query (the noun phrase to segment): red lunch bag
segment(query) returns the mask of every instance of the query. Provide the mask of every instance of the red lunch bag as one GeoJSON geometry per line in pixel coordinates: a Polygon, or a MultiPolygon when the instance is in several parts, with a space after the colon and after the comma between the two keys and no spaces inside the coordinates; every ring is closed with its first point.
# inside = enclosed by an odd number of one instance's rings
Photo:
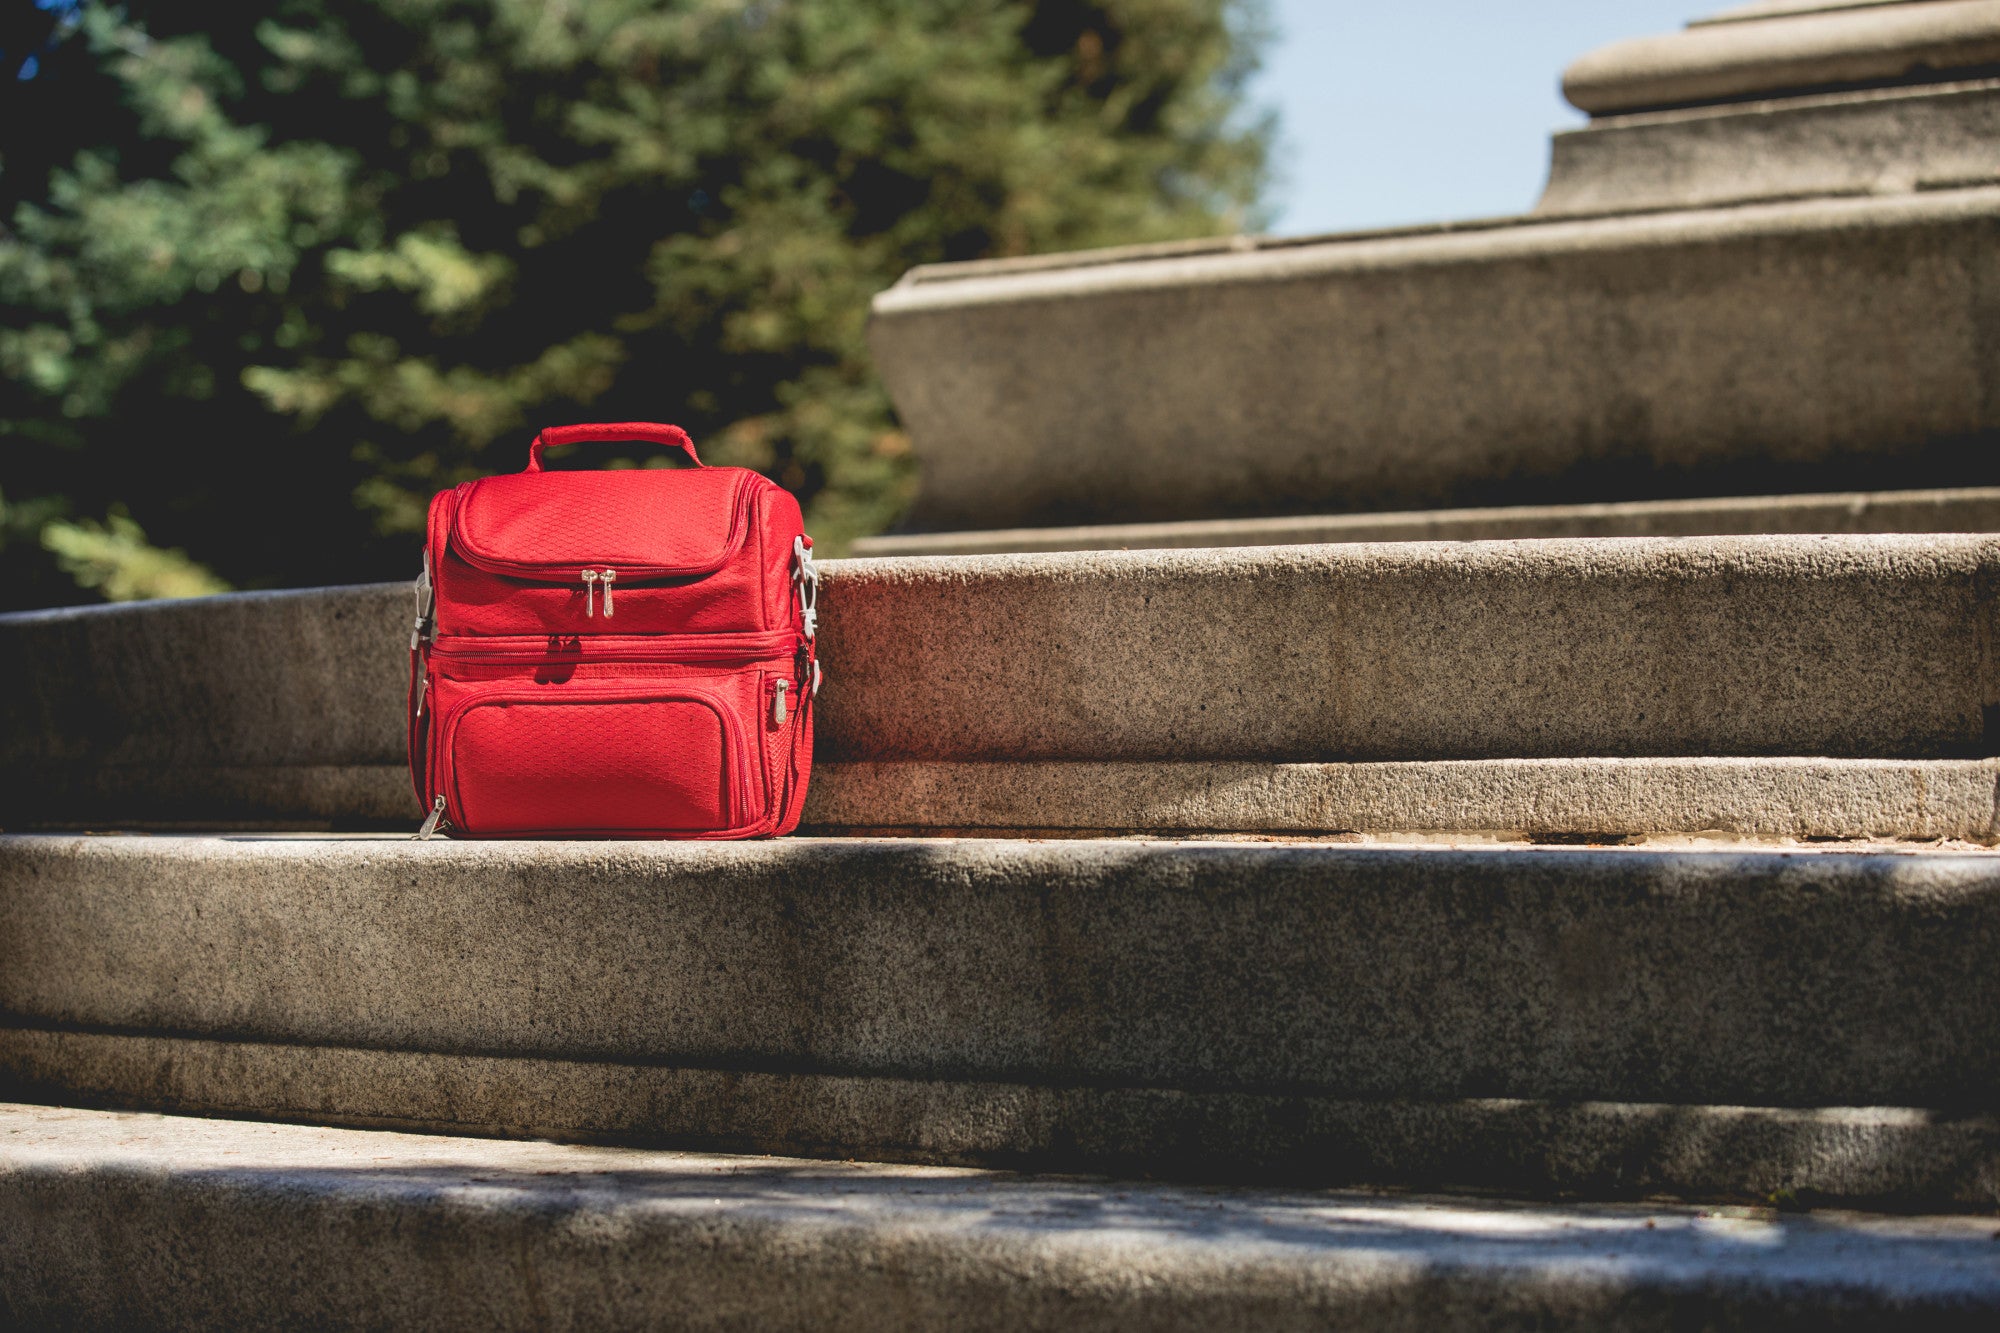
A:
{"type": "Polygon", "coordinates": [[[437,495],[430,506],[424,570],[418,581],[408,714],[409,761],[417,796],[430,812],[419,836],[445,829],[469,836],[756,837],[787,833],[798,824],[809,777],[817,668],[814,649],[817,577],[798,504],[789,493],[751,470],[702,466],[687,435],[674,425],[628,423],[552,428],[535,437],[525,472],[473,481],[437,495]],[[684,449],[695,468],[544,471],[544,449],[586,441],[645,441],[684,449]]]}

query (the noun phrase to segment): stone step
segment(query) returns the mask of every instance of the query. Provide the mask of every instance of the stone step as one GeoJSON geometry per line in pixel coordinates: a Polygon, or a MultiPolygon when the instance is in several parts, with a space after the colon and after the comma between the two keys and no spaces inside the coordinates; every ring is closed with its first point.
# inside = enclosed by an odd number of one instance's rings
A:
{"type": "Polygon", "coordinates": [[[1621,41],[1585,55],[1566,71],[1564,89],[1572,102],[1594,114],[1587,126],[1554,134],[1548,184],[1534,211],[1540,215],[1586,215],[1836,195],[1899,194],[2000,182],[2000,80],[1992,77],[2000,52],[2000,7],[1988,0],[1772,0],[1693,20],[1680,32],[1621,41]]]}
{"type": "Polygon", "coordinates": [[[1787,1198],[1957,1209],[2000,1206],[2000,854],[1424,848],[1115,841],[797,840],[750,844],[412,842],[406,838],[7,835],[0,850],[0,1093],[23,1099],[483,1133],[645,1140],[694,1147],[1216,1178],[1632,1196],[1787,1198]]]}
{"type": "Polygon", "coordinates": [[[807,810],[809,832],[1124,834],[1248,834],[1466,837],[1537,840],[1585,838],[1599,842],[1731,838],[1770,840],[1936,840],[1988,845],[2000,839],[2000,761],[1762,758],[1558,759],[1362,763],[1142,762],[838,762],[817,768],[807,810]]]}
{"type": "MultiPolygon", "coordinates": [[[[1065,828],[1079,830],[1722,832],[1795,837],[1992,837],[1993,708],[2000,695],[1991,646],[2000,538],[1938,535],[1427,543],[828,562],[820,649],[827,666],[809,821],[819,828],[1065,828]]],[[[399,824],[416,814],[402,775],[408,592],[386,585],[0,616],[0,817],[8,826],[309,820],[399,824]]]]}
{"type": "Polygon", "coordinates": [[[1602,117],[1553,137],[1549,181],[1534,211],[1544,217],[1680,208],[1709,208],[1746,202],[1835,195],[1882,195],[1990,184],[2000,179],[2000,79],[1981,77],[1912,87],[1890,87],[1602,117]]]}
{"type": "Polygon", "coordinates": [[[1690,23],[1683,31],[1617,41],[1575,61],[1565,72],[1562,89],[1571,103],[1596,115],[1781,95],[1847,86],[1886,86],[1947,79],[1955,72],[1985,73],[2000,62],[2000,5],[1990,0],[1934,0],[1920,4],[1881,0],[1781,3],[1744,5],[1690,23]]]}
{"type": "Polygon", "coordinates": [[[851,548],[856,556],[977,555],[1037,552],[1170,549],[1339,543],[1788,534],[1970,533],[2000,531],[2000,486],[1926,490],[1656,501],[1579,505],[1494,506],[1488,508],[1101,525],[883,535],[858,539],[851,548]]]}
{"type": "MultiPolygon", "coordinates": [[[[938,531],[1497,504],[1562,503],[2000,482],[2000,364],[1987,349],[2000,287],[2000,188],[1990,184],[1581,218],[1535,217],[1303,240],[1251,239],[917,268],[874,301],[872,350],[924,471],[910,528],[938,531]]],[[[1949,133],[1976,141],[1992,107],[1976,88],[1949,133]]],[[[1650,151],[1609,130],[1577,148],[1630,158],[1650,151]]]]}
{"type": "Polygon", "coordinates": [[[723,1327],[867,1329],[1391,1328],[1652,1330],[1662,1328],[1989,1328],[2000,1313],[2000,1254],[1990,1218],[1783,1214],[1766,1209],[1515,1204],[1493,1200],[1174,1186],[883,1165],[714,1156],[12,1106],[0,1108],[0,1305],[14,1322],[47,1327],[324,1327],[453,1329],[723,1327]]]}

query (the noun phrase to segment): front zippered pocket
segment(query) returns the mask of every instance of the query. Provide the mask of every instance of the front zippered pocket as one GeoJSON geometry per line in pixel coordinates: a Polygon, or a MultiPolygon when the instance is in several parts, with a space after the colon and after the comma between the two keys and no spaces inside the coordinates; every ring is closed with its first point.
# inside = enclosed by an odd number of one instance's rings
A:
{"type": "Polygon", "coordinates": [[[516,679],[473,687],[438,723],[436,789],[446,800],[446,817],[455,829],[476,835],[585,834],[695,834],[723,832],[761,819],[759,756],[745,744],[735,709],[718,691],[684,679],[636,682],[579,681],[570,686],[532,688],[516,679]]]}

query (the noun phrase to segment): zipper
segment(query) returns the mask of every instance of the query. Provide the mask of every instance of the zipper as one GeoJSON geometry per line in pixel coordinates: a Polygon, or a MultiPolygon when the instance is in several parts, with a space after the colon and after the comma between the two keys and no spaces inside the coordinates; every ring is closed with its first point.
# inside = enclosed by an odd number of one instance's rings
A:
{"type": "Polygon", "coordinates": [[[791,681],[781,678],[773,683],[773,701],[771,713],[772,723],[777,726],[783,726],[787,720],[788,714],[787,702],[791,681]]]}
{"type": "Polygon", "coordinates": [[[549,640],[573,638],[565,635],[450,636],[431,650],[439,664],[469,663],[568,663],[585,664],[613,661],[646,661],[666,664],[730,662],[748,664],[764,660],[793,657],[799,640],[794,630],[710,634],[590,636],[582,640],[575,651],[550,651],[549,640]]]}
{"type": "Polygon", "coordinates": [[[439,831],[447,822],[445,815],[447,804],[447,798],[441,794],[436,797],[430,813],[414,836],[414,840],[427,840],[439,831]]]}

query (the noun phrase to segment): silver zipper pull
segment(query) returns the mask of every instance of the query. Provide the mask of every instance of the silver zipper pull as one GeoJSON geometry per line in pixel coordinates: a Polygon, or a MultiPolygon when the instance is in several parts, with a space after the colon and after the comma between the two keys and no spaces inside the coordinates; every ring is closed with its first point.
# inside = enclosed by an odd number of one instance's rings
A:
{"type": "Polygon", "coordinates": [[[587,568],[581,571],[581,578],[586,594],[586,618],[593,616],[593,604],[594,590],[599,576],[596,570],[587,568]]]}
{"type": "Polygon", "coordinates": [[[613,616],[612,586],[616,578],[616,570],[611,568],[605,568],[599,576],[602,588],[602,604],[604,617],[608,619],[613,616]]]}
{"type": "Polygon", "coordinates": [[[441,794],[436,797],[431,812],[415,835],[415,840],[425,840],[433,836],[444,822],[446,806],[446,797],[441,794]]]}
{"type": "Polygon", "coordinates": [[[788,691],[791,683],[783,678],[775,682],[772,715],[773,725],[782,725],[786,722],[788,714],[788,691]]]}
{"type": "Polygon", "coordinates": [[[415,716],[420,719],[423,715],[428,689],[427,661],[420,656],[416,662],[415,700],[415,716]]]}

